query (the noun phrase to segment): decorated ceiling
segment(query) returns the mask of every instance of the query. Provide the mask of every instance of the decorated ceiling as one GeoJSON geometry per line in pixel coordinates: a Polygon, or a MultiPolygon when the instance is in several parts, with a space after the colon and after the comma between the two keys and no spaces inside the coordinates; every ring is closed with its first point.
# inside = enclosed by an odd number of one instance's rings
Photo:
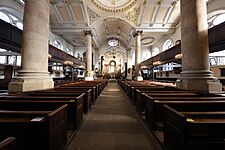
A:
{"type": "Polygon", "coordinates": [[[108,40],[115,38],[119,40],[120,44],[127,48],[130,48],[135,45],[135,40],[133,35],[138,29],[143,31],[142,39],[143,45],[148,46],[153,45],[156,41],[160,40],[164,36],[172,33],[175,31],[175,27],[179,24],[179,0],[51,0],[51,11],[50,15],[51,23],[51,28],[52,32],[61,36],[69,42],[76,47],[77,46],[85,46],[86,39],[83,32],[85,30],[92,30],[93,34],[93,42],[95,47],[98,48],[107,43],[108,40]]]}

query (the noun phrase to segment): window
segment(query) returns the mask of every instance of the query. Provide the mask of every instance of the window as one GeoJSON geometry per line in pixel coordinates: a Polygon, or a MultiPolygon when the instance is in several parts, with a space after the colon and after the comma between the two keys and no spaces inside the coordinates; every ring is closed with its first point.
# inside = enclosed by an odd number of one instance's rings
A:
{"type": "Polygon", "coordinates": [[[225,21],[225,13],[223,14],[221,14],[215,17],[214,21],[213,19],[213,24],[214,26],[220,24],[225,21]]]}
{"type": "Polygon", "coordinates": [[[168,41],[167,39],[163,45],[163,51],[167,50],[172,47],[173,47],[173,43],[171,39],[168,39],[168,41]]]}
{"type": "Polygon", "coordinates": [[[62,45],[60,41],[59,40],[55,40],[53,43],[53,45],[59,49],[62,49],[62,45]]]}
{"type": "Polygon", "coordinates": [[[11,24],[17,27],[22,30],[23,30],[23,27],[22,20],[20,20],[15,16],[7,12],[0,11],[0,19],[5,21],[6,22],[11,24]]]}
{"type": "Polygon", "coordinates": [[[160,50],[158,47],[156,47],[153,49],[152,56],[155,56],[159,54],[160,50]]]}
{"type": "Polygon", "coordinates": [[[9,17],[9,16],[4,13],[0,11],[0,19],[8,23],[12,22],[11,21],[9,17]]]}
{"type": "Polygon", "coordinates": [[[17,22],[16,25],[19,29],[23,30],[23,24],[21,22],[17,22]]]}
{"type": "Polygon", "coordinates": [[[16,65],[16,56],[8,56],[8,64],[16,65]]]}
{"type": "Polygon", "coordinates": [[[72,49],[68,48],[66,48],[66,52],[71,55],[73,55],[73,53],[72,49]]]}
{"type": "Polygon", "coordinates": [[[225,21],[225,13],[221,13],[219,14],[218,14],[214,16],[209,19],[208,18],[208,22],[209,28],[213,27],[222,23],[225,21]]]}
{"type": "Polygon", "coordinates": [[[17,56],[17,63],[16,61],[17,66],[21,66],[21,56],[17,56]]]}

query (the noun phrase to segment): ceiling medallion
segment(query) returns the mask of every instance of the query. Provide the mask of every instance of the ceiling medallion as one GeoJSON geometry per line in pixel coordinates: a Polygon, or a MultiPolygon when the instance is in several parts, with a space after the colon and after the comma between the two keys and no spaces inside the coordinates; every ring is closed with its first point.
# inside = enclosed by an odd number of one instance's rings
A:
{"type": "Polygon", "coordinates": [[[108,45],[112,47],[113,47],[117,46],[119,42],[118,39],[112,39],[108,40],[108,45]]]}
{"type": "Polygon", "coordinates": [[[146,37],[141,39],[141,43],[144,45],[148,45],[153,43],[155,39],[156,38],[150,37],[146,37]]]}
{"type": "Polygon", "coordinates": [[[131,8],[136,4],[137,0],[91,0],[92,3],[98,8],[103,11],[111,13],[115,13],[116,11],[116,13],[123,12],[131,8]],[[114,4],[115,6],[117,8],[114,8],[114,4]]]}

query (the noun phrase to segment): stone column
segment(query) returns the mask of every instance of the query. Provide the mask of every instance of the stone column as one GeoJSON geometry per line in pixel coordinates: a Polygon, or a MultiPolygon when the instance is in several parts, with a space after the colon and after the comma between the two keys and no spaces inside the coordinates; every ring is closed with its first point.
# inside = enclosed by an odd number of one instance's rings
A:
{"type": "Polygon", "coordinates": [[[136,76],[135,80],[140,81],[144,80],[143,79],[141,75],[140,65],[141,61],[142,52],[141,47],[141,35],[143,31],[136,31],[133,36],[136,38],[136,42],[135,57],[135,70],[136,76]]]}
{"type": "Polygon", "coordinates": [[[207,13],[206,0],[181,0],[181,36],[182,42],[181,46],[182,52],[182,67],[181,78],[177,82],[177,87],[179,88],[191,90],[198,90],[204,92],[208,92],[212,93],[214,92],[218,92],[222,90],[222,86],[219,82],[213,75],[209,68],[209,60],[208,62],[209,57],[208,36],[207,13]]]}
{"type": "Polygon", "coordinates": [[[86,59],[87,63],[86,70],[86,75],[85,80],[90,81],[94,80],[93,79],[92,66],[92,34],[91,30],[86,30],[88,31],[84,31],[85,35],[87,38],[87,44],[86,59]]]}
{"type": "Polygon", "coordinates": [[[24,25],[22,41],[22,48],[21,52],[22,60],[22,64],[21,69],[16,77],[9,85],[9,92],[13,92],[30,91],[46,89],[54,87],[53,81],[50,76],[48,70],[48,49],[49,43],[48,45],[49,33],[49,15],[50,5],[49,0],[27,0],[25,4],[24,12],[24,16],[23,23],[24,25]]]}
{"type": "Polygon", "coordinates": [[[127,72],[127,78],[128,80],[132,80],[132,62],[131,53],[131,49],[130,47],[127,51],[127,66],[128,70],[126,70],[130,72],[127,72]]]}

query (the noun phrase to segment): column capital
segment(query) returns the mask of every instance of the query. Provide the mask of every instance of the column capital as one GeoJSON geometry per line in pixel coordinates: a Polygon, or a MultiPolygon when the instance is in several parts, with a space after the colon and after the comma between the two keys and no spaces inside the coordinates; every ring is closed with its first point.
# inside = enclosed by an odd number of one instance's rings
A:
{"type": "Polygon", "coordinates": [[[138,30],[133,32],[133,37],[137,37],[135,36],[140,35],[143,33],[143,30],[138,30]]]}
{"type": "Polygon", "coordinates": [[[90,35],[93,37],[93,35],[92,30],[85,30],[83,31],[85,35],[85,36],[90,35]]]}

